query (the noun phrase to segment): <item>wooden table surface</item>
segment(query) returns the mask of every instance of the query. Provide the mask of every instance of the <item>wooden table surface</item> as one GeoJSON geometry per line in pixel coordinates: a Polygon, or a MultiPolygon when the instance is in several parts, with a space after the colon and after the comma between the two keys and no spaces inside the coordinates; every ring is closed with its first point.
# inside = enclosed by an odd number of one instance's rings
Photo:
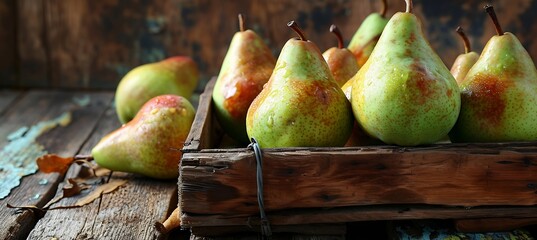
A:
{"type": "MultiPolygon", "coordinates": [[[[164,221],[177,205],[177,181],[160,181],[123,173],[113,173],[112,178],[128,179],[127,183],[117,191],[104,195],[87,205],[78,208],[49,210],[41,217],[38,213],[28,210],[18,211],[12,208],[8,208],[7,204],[19,206],[32,205],[42,207],[53,198],[62,194],[61,188],[64,184],[65,179],[78,176],[82,172],[80,167],[74,164],[65,175],[38,173],[24,177],[18,187],[12,190],[6,198],[0,200],[0,239],[157,239],[165,239],[169,237],[160,234],[154,227],[155,221],[164,221]]],[[[82,91],[32,90],[12,90],[0,89],[0,158],[4,155],[5,147],[9,144],[8,135],[24,127],[30,127],[42,122],[57,118],[66,113],[71,113],[71,121],[65,126],[57,126],[43,133],[35,140],[35,144],[41,145],[46,152],[68,157],[77,154],[88,154],[93,146],[106,134],[120,126],[113,105],[113,92],[82,91]]],[[[30,159],[40,157],[22,150],[18,155],[30,159]]],[[[67,197],[56,204],[69,205],[77,201],[67,197]]],[[[185,232],[176,231],[174,240],[185,232]]]]}

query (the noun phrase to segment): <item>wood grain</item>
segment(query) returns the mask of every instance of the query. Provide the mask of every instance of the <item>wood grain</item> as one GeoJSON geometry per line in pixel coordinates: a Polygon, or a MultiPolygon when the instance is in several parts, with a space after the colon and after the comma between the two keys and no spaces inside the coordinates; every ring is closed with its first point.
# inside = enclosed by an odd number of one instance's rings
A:
{"type": "MultiPolygon", "coordinates": [[[[90,204],[79,208],[54,210],[48,212],[36,225],[28,237],[32,239],[49,239],[54,236],[63,239],[160,239],[160,235],[153,226],[154,222],[164,220],[177,205],[177,186],[175,181],[159,181],[123,173],[114,173],[113,178],[128,179],[128,183],[116,192],[103,196],[90,204]]],[[[79,154],[88,154],[96,143],[106,134],[121,126],[112,106],[105,113],[93,131],[91,136],[81,148],[79,154]]],[[[73,166],[67,174],[66,178],[79,176],[85,172],[78,167],[73,166]]],[[[73,204],[79,199],[75,197],[62,200],[53,206],[68,206],[73,204]]],[[[61,189],[55,193],[61,195],[61,189]]]]}
{"type": "MultiPolygon", "coordinates": [[[[198,89],[200,93],[210,77],[217,75],[233,34],[238,30],[237,13],[245,13],[246,25],[264,38],[276,56],[287,40],[295,34],[284,25],[291,20],[296,20],[304,30],[309,39],[316,43],[321,51],[336,45],[336,39],[327,31],[331,23],[338,24],[347,43],[363,20],[369,13],[380,10],[380,1],[374,0],[361,1],[341,0],[313,1],[280,0],[270,1],[254,1],[238,0],[228,1],[224,4],[208,0],[193,1],[181,0],[155,1],[137,1],[127,2],[110,0],[96,1],[74,1],[44,0],[36,2],[25,0],[17,2],[17,26],[18,46],[20,62],[21,78],[16,85],[25,86],[46,86],[72,88],[99,88],[114,89],[121,78],[127,71],[138,65],[159,60],[171,55],[190,55],[198,64],[203,77],[198,89]]],[[[464,49],[455,32],[457,25],[463,26],[470,38],[475,50],[479,52],[494,33],[493,25],[483,9],[483,1],[469,1],[415,2],[414,12],[421,19],[426,37],[448,67],[464,49]]],[[[533,58],[537,60],[537,43],[535,39],[537,7],[537,0],[492,0],[504,29],[518,36],[533,58]]],[[[388,16],[405,9],[403,0],[389,0],[388,16]]]]}
{"type": "MultiPolygon", "coordinates": [[[[98,116],[104,112],[103,106],[108,106],[113,98],[111,93],[88,93],[53,91],[31,91],[9,108],[0,118],[2,125],[0,129],[0,136],[5,136],[9,133],[26,125],[32,125],[40,121],[54,118],[67,111],[72,112],[72,121],[68,126],[56,128],[44,134],[36,141],[48,151],[64,156],[71,156],[77,152],[79,148],[89,135],[97,122],[98,116]],[[87,105],[81,106],[72,101],[73,97],[78,97],[85,94],[89,97],[87,105]]],[[[0,206],[6,206],[7,203],[18,206],[31,205],[42,206],[55,195],[57,184],[63,179],[57,174],[50,174],[36,173],[36,174],[23,178],[19,187],[13,190],[8,197],[0,201],[0,206]]],[[[37,217],[30,211],[18,212],[14,209],[3,207],[0,210],[0,239],[18,239],[25,238],[37,221],[37,217]]],[[[0,147],[4,147],[7,142],[7,138],[0,138],[0,147]]]]}
{"type": "Polygon", "coordinates": [[[13,86],[17,84],[18,64],[17,59],[17,55],[16,18],[17,18],[16,11],[16,0],[0,0],[0,57],[0,81],[0,86],[13,86]]]}
{"type": "Polygon", "coordinates": [[[22,95],[23,93],[22,91],[12,90],[0,89],[0,116],[2,116],[2,115],[18,97],[22,95]]]}
{"type": "Polygon", "coordinates": [[[18,50],[19,68],[20,69],[18,87],[53,87],[50,83],[49,66],[49,59],[50,51],[48,41],[46,24],[44,14],[46,10],[46,0],[37,1],[31,0],[21,0],[17,2],[17,46],[13,46],[18,50]]]}
{"type": "MultiPolygon", "coordinates": [[[[361,221],[398,220],[437,219],[442,219],[511,218],[535,218],[537,215],[537,206],[525,207],[478,207],[472,208],[456,207],[421,205],[378,205],[376,206],[365,206],[311,209],[292,209],[268,213],[268,219],[272,225],[291,225],[299,223],[304,224],[356,222],[361,221]]],[[[240,214],[234,214],[230,213],[226,214],[204,215],[183,213],[182,218],[183,227],[196,227],[227,226],[248,226],[259,227],[259,217],[255,216],[240,214]]]]}

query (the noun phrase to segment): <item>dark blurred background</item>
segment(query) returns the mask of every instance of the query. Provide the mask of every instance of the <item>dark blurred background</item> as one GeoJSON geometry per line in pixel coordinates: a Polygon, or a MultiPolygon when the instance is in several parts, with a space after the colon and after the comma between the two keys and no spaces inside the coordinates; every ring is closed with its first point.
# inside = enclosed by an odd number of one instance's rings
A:
{"type": "MultiPolygon", "coordinates": [[[[380,10],[381,0],[318,0],[314,1],[294,0],[158,0],[0,0],[0,87],[24,88],[28,87],[74,89],[114,89],[124,74],[134,67],[146,63],[157,61],[172,55],[189,55],[198,63],[202,75],[199,91],[210,77],[218,74],[220,66],[232,36],[238,30],[237,13],[244,13],[246,17],[246,26],[264,37],[276,56],[286,41],[295,35],[285,24],[290,20],[297,20],[309,38],[316,43],[322,51],[336,45],[336,40],[328,30],[332,22],[339,26],[347,43],[368,13],[380,10]]],[[[517,35],[535,61],[537,57],[537,0],[498,0],[492,1],[464,0],[414,0],[415,12],[422,20],[426,36],[448,67],[463,49],[454,29],[460,24],[467,31],[475,50],[480,51],[491,36],[495,34],[493,25],[483,9],[484,4],[490,3],[494,5],[503,29],[517,35]]],[[[405,9],[404,0],[389,0],[388,16],[405,9]]]]}

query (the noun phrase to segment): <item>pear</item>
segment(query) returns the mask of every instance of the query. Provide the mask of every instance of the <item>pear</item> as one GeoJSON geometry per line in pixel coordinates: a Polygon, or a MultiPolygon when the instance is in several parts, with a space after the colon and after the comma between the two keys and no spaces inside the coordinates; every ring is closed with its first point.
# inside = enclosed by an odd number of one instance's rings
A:
{"type": "MultiPolygon", "coordinates": [[[[357,146],[381,145],[384,144],[380,140],[373,138],[367,135],[365,132],[355,120],[354,122],[352,132],[345,145],[346,147],[357,146]]],[[[348,80],[341,88],[349,102],[351,101],[352,85],[352,80],[348,80]]]]}
{"type": "Polygon", "coordinates": [[[189,132],[194,119],[195,111],[192,105],[186,98],[174,95],[161,95],[151,99],[142,107],[133,120],[105,136],[100,141],[92,150],[92,155],[98,165],[116,171],[136,173],[159,179],[172,179],[178,177],[178,165],[182,155],[181,150],[189,132]]]}
{"type": "Polygon", "coordinates": [[[470,42],[463,29],[459,26],[456,31],[464,42],[464,48],[465,52],[459,55],[454,62],[450,71],[456,80],[459,85],[461,84],[465,77],[468,72],[471,68],[477,61],[479,57],[479,54],[471,50],[470,42]]]}
{"type": "Polygon", "coordinates": [[[502,31],[492,6],[485,6],[495,25],[497,33],[487,43],[480,57],[467,74],[461,86],[461,98],[462,102],[459,120],[450,134],[451,140],[455,142],[496,142],[519,141],[537,141],[537,71],[535,65],[530,56],[516,37],[511,33],[502,31]]]}
{"type": "Polygon", "coordinates": [[[347,48],[354,54],[357,61],[358,67],[362,67],[368,59],[377,43],[385,27],[388,22],[388,20],[385,16],[387,8],[387,4],[386,0],[382,1],[383,6],[382,10],[378,13],[372,13],[368,16],[367,16],[353,36],[347,48]]]}
{"type": "Polygon", "coordinates": [[[353,120],[350,104],[334,79],[320,51],[314,43],[307,40],[301,30],[293,20],[287,24],[301,37],[288,40],[282,49],[271,77],[261,92],[253,101],[248,111],[246,121],[247,131],[249,138],[255,138],[262,148],[285,147],[320,147],[343,146],[351,132],[353,120]]]}
{"type": "Polygon", "coordinates": [[[121,122],[125,123],[133,119],[141,107],[150,99],[156,96],[167,94],[179,95],[186,98],[190,98],[199,81],[199,75],[197,65],[190,57],[182,56],[177,56],[168,58],[158,62],[146,64],[137,67],[128,72],[121,80],[116,90],[115,97],[115,101],[116,111],[121,122]]]}
{"type": "Polygon", "coordinates": [[[329,30],[335,35],[338,41],[338,47],[333,47],[325,51],[323,54],[324,59],[325,59],[334,78],[340,87],[344,85],[348,80],[354,76],[359,69],[357,65],[356,59],[352,53],[348,49],[344,48],[343,38],[337,26],[332,24],[329,30]]]}
{"type": "Polygon", "coordinates": [[[448,69],[430,46],[423,34],[419,20],[412,12],[412,0],[407,0],[407,11],[394,14],[388,23],[368,61],[351,80],[353,82],[351,97],[353,111],[356,119],[367,134],[389,144],[408,146],[433,143],[446,136],[457,120],[460,108],[460,94],[458,85],[448,69]]]}
{"type": "Polygon", "coordinates": [[[246,131],[246,114],[251,103],[260,92],[272,73],[276,61],[270,50],[261,38],[253,30],[244,30],[243,17],[239,13],[239,19],[240,31],[234,35],[227,52],[217,79],[212,96],[216,117],[226,133],[236,141],[242,143],[248,143],[248,138],[246,131]]]}

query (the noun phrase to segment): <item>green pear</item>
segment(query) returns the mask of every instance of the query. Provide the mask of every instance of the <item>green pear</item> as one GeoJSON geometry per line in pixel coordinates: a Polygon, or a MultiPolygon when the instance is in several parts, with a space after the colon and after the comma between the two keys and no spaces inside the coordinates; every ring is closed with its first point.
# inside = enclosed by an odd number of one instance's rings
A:
{"type": "Polygon", "coordinates": [[[459,55],[454,62],[450,71],[460,86],[465,77],[468,72],[471,68],[477,61],[479,57],[479,54],[471,50],[470,42],[463,29],[459,26],[456,31],[462,39],[464,43],[464,47],[465,51],[464,53],[459,55]]]}
{"type": "Polygon", "coordinates": [[[194,120],[195,110],[189,101],[183,97],[174,95],[161,95],[151,99],[142,107],[133,120],[105,136],[100,141],[92,150],[92,155],[98,165],[116,171],[128,172],[140,174],[154,178],[163,179],[172,179],[178,177],[178,165],[182,155],[180,150],[183,146],[194,120]]]}
{"type": "Polygon", "coordinates": [[[459,120],[450,134],[452,142],[496,142],[519,141],[537,141],[537,71],[534,63],[528,53],[516,37],[511,33],[502,31],[495,14],[492,6],[485,7],[496,27],[497,35],[492,37],[487,43],[479,59],[467,74],[461,86],[461,110],[459,120]]]}
{"type": "Polygon", "coordinates": [[[433,143],[446,136],[457,120],[460,108],[460,94],[458,85],[448,69],[430,46],[423,34],[419,20],[412,12],[412,0],[407,0],[407,11],[397,13],[391,18],[370,57],[366,63],[351,80],[353,82],[351,98],[354,115],[361,127],[371,136],[381,140],[386,143],[407,146],[433,143]]]}
{"type": "Polygon", "coordinates": [[[237,141],[243,143],[248,143],[248,137],[246,131],[246,114],[251,103],[254,99],[261,91],[271,75],[275,65],[275,59],[270,50],[264,42],[256,33],[251,30],[244,30],[242,15],[239,15],[240,31],[235,33],[225,57],[212,94],[216,116],[219,122],[227,134],[237,141]]]}
{"type": "Polygon", "coordinates": [[[139,66],[128,72],[121,80],[116,90],[115,101],[116,111],[121,122],[125,123],[133,119],[136,114],[143,105],[150,99],[156,96],[167,94],[179,95],[186,98],[190,98],[199,81],[199,75],[196,63],[191,58],[183,56],[176,56],[154,63],[147,64],[139,66]]]}
{"type": "Polygon", "coordinates": [[[247,131],[249,138],[255,138],[262,148],[285,147],[318,147],[343,146],[351,132],[353,120],[350,104],[334,79],[320,51],[314,43],[307,40],[295,22],[291,21],[287,25],[297,32],[300,38],[288,40],[281,51],[270,79],[261,92],[253,101],[248,111],[246,121],[247,131]]]}
{"type": "Polygon", "coordinates": [[[347,48],[354,54],[357,61],[358,67],[362,67],[369,58],[381,35],[385,27],[388,22],[388,20],[385,16],[387,8],[387,4],[386,0],[382,0],[383,7],[380,13],[372,13],[368,16],[367,16],[353,36],[347,48]]]}
{"type": "MultiPolygon", "coordinates": [[[[384,144],[380,140],[373,138],[367,135],[365,132],[355,120],[354,122],[352,132],[345,145],[346,147],[357,146],[381,145],[384,144]]],[[[352,86],[352,81],[350,80],[344,84],[341,88],[349,102],[351,102],[352,86]]]]}
{"type": "Polygon", "coordinates": [[[340,87],[344,85],[347,81],[355,75],[359,68],[357,64],[356,59],[352,53],[348,49],[344,48],[343,38],[337,26],[332,24],[330,28],[330,32],[334,33],[338,41],[338,47],[333,47],[327,50],[323,54],[324,59],[327,63],[335,81],[337,82],[340,87]]]}

